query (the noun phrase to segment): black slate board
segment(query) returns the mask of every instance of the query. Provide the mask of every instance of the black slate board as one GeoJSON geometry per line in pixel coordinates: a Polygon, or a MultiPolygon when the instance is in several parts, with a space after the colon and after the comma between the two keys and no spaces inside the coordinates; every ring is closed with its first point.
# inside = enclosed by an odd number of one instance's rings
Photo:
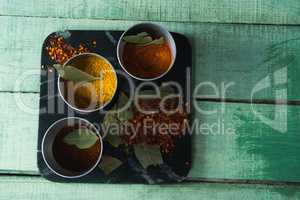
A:
{"type": "MultiPolygon", "coordinates": [[[[183,180],[189,172],[191,164],[191,147],[190,134],[187,134],[176,142],[176,147],[171,156],[164,156],[164,164],[157,166],[150,166],[144,170],[134,156],[128,157],[124,157],[120,148],[115,148],[104,142],[104,154],[113,155],[124,162],[121,166],[107,177],[98,167],[91,173],[87,176],[77,179],[64,179],[54,174],[46,165],[42,157],[41,150],[41,141],[48,127],[57,120],[67,117],[74,116],[86,119],[92,123],[101,123],[104,114],[99,111],[87,114],[78,113],[66,105],[58,94],[57,83],[58,76],[55,71],[50,70],[46,67],[55,63],[49,58],[45,49],[47,43],[50,37],[57,35],[63,36],[67,42],[73,46],[77,46],[81,43],[87,44],[96,41],[96,48],[90,48],[91,52],[97,53],[108,59],[112,64],[116,70],[121,70],[117,60],[116,50],[117,42],[123,31],[95,31],[69,30],[68,31],[56,32],[49,35],[45,40],[42,48],[41,67],[40,105],[37,155],[38,165],[41,175],[49,180],[59,182],[79,182],[120,183],[166,183],[179,182],[183,180]]],[[[164,82],[175,81],[179,83],[184,90],[185,98],[185,102],[190,102],[190,93],[188,85],[191,81],[186,75],[187,73],[191,74],[192,54],[190,45],[186,37],[177,33],[172,33],[177,47],[177,55],[175,63],[172,69],[162,78],[154,82],[160,84],[164,82]]],[[[118,92],[128,90],[128,86],[120,76],[118,76],[118,92]]],[[[115,103],[117,95],[115,95],[114,100],[105,108],[108,109],[115,103]]],[[[136,86],[142,81],[133,80],[136,86]]]]}

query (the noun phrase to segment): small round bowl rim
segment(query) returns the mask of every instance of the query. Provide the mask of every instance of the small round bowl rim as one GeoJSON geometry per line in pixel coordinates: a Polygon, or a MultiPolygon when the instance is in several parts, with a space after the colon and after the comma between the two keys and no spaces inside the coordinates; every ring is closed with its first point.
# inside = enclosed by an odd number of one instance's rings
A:
{"type": "Polygon", "coordinates": [[[153,81],[161,78],[167,74],[173,67],[174,66],[177,54],[177,51],[176,44],[173,37],[169,31],[163,26],[156,23],[148,22],[143,22],[131,26],[125,31],[123,32],[118,41],[117,48],[117,58],[120,65],[123,70],[130,76],[135,79],[142,81],[153,81]],[[141,25],[145,25],[156,26],[160,28],[165,31],[166,31],[167,35],[169,35],[169,37],[172,43],[174,43],[175,47],[175,51],[174,58],[166,71],[159,75],[159,76],[151,78],[144,78],[138,77],[130,73],[123,65],[121,61],[121,56],[119,51],[122,40],[125,35],[133,28],[141,25]]]}
{"type": "Polygon", "coordinates": [[[99,164],[101,160],[103,152],[103,139],[99,131],[92,123],[87,120],[83,118],[77,117],[66,117],[58,120],[51,124],[47,129],[43,137],[41,144],[41,151],[43,159],[47,167],[55,174],[63,178],[72,179],[80,178],[85,176],[92,172],[99,164]],[[45,157],[44,148],[45,140],[47,135],[51,133],[50,130],[56,125],[61,122],[65,120],[69,120],[70,119],[76,119],[80,121],[83,121],[89,125],[96,131],[95,134],[97,134],[100,140],[100,152],[97,160],[93,166],[83,173],[78,175],[72,176],[70,176],[64,175],[54,170],[50,165],[45,157]]]}

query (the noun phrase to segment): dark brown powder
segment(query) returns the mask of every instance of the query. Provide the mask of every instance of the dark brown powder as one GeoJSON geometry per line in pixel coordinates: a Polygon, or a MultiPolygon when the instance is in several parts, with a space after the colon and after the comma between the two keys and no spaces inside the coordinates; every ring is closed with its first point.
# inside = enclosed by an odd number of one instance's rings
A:
{"type": "Polygon", "coordinates": [[[145,46],[141,46],[133,44],[127,43],[125,44],[123,56],[122,56],[125,68],[129,73],[141,78],[153,78],[158,76],[162,74],[167,71],[171,63],[172,59],[171,51],[169,46],[166,42],[157,46],[156,44],[145,46]]]}
{"type": "Polygon", "coordinates": [[[97,161],[99,157],[100,149],[100,140],[97,141],[91,148],[87,149],[80,149],[75,146],[76,145],[70,145],[66,144],[63,140],[66,135],[74,130],[78,128],[79,127],[73,126],[75,127],[65,127],[60,131],[55,139],[53,146],[53,153],[56,160],[62,167],[68,170],[78,172],[82,172],[87,170],[93,166],[97,161]]]}

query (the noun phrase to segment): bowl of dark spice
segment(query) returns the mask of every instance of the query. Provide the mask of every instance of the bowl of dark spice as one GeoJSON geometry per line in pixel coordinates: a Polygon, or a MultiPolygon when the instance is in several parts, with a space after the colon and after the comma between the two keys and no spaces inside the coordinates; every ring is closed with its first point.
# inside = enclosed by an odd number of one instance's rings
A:
{"type": "Polygon", "coordinates": [[[160,78],[166,74],[172,67],[175,61],[176,55],[176,46],[173,38],[171,34],[163,27],[157,24],[151,23],[142,23],[133,26],[123,33],[119,40],[117,48],[117,54],[118,60],[123,70],[127,72],[130,76],[136,79],[144,81],[149,81],[154,80],[160,78]]]}
{"type": "Polygon", "coordinates": [[[99,164],[102,154],[103,145],[101,136],[97,129],[91,123],[84,119],[75,117],[70,117],[61,119],[52,124],[47,130],[42,141],[42,156],[48,168],[55,174],[64,178],[79,178],[88,174],[95,169],[95,167],[99,164]]]}

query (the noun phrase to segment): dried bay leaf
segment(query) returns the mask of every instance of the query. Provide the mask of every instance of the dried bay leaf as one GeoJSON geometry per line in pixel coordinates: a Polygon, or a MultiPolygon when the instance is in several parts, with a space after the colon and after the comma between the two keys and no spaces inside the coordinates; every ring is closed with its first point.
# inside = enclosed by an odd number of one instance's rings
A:
{"type": "MultiPolygon", "coordinates": [[[[117,113],[117,119],[121,122],[127,121],[128,120],[132,118],[133,118],[133,113],[130,105],[128,108],[121,111],[117,113]]],[[[117,108],[120,109],[124,108],[128,102],[129,100],[128,96],[123,92],[121,92],[119,98],[117,102],[117,108]]]]}
{"type": "Polygon", "coordinates": [[[146,169],[148,166],[153,165],[158,165],[163,164],[163,161],[159,145],[138,144],[137,144],[135,145],[134,146],[134,151],[137,158],[142,166],[146,169]]]}
{"type": "Polygon", "coordinates": [[[122,161],[121,161],[118,159],[114,157],[106,155],[102,155],[101,161],[99,165],[99,168],[107,175],[108,175],[116,169],[122,165],[122,161]]]}
{"type": "MultiPolygon", "coordinates": [[[[119,133],[120,129],[120,123],[122,123],[132,118],[133,117],[133,113],[131,109],[131,105],[130,107],[119,112],[107,112],[103,120],[103,125],[105,126],[106,130],[107,131],[105,140],[115,147],[117,147],[121,144],[123,143],[119,133]],[[119,129],[116,129],[115,125],[118,125],[119,129]]],[[[128,103],[129,99],[126,95],[125,93],[121,92],[117,102],[116,103],[112,108],[112,110],[117,110],[122,108],[128,103]]]]}
{"type": "Polygon", "coordinates": [[[123,92],[121,92],[117,102],[117,108],[119,109],[126,105],[129,100],[128,96],[123,92]]]}
{"type": "Polygon", "coordinates": [[[142,33],[138,33],[137,36],[146,37],[144,36],[149,36],[149,33],[145,32],[140,32],[142,33]]]}
{"type": "Polygon", "coordinates": [[[123,39],[125,42],[136,44],[143,44],[147,43],[152,42],[152,37],[150,36],[142,36],[138,34],[136,35],[132,35],[124,36],[123,39]]]}
{"type": "Polygon", "coordinates": [[[126,42],[134,44],[141,46],[156,45],[163,44],[164,42],[164,37],[161,37],[157,39],[152,40],[154,39],[150,36],[150,34],[146,32],[142,32],[135,35],[128,35],[123,37],[123,40],[126,42]]]}
{"type": "Polygon", "coordinates": [[[162,98],[170,95],[175,95],[176,93],[175,89],[171,86],[169,85],[162,85],[160,86],[160,90],[161,96],[162,98]]]}
{"type": "MultiPolygon", "coordinates": [[[[121,110],[123,111],[113,112],[107,112],[104,118],[103,123],[108,124],[112,123],[116,123],[128,120],[132,118],[133,116],[133,114],[131,110],[131,106],[130,106],[126,109],[121,110]]],[[[115,111],[124,108],[124,105],[125,107],[129,100],[129,99],[125,93],[121,92],[119,97],[116,103],[112,108],[113,109],[110,109],[115,111]]]]}
{"type": "Polygon", "coordinates": [[[85,72],[80,70],[75,67],[69,65],[63,66],[59,64],[54,64],[53,66],[57,71],[58,73],[63,79],[76,82],[87,81],[92,81],[101,79],[101,75],[100,77],[95,77],[85,72]]]}
{"type": "Polygon", "coordinates": [[[95,133],[88,129],[84,128],[79,128],[69,133],[64,137],[63,142],[69,145],[75,145],[77,148],[82,149],[87,149],[93,146],[99,139],[99,138],[95,133]]]}
{"type": "Polygon", "coordinates": [[[105,139],[105,140],[109,142],[112,146],[117,147],[121,144],[123,143],[121,138],[119,134],[114,134],[110,132],[109,131],[105,139]]]}
{"type": "Polygon", "coordinates": [[[139,44],[142,46],[155,45],[159,45],[164,43],[164,38],[162,37],[158,38],[160,39],[156,39],[151,41],[147,43],[139,44]]]}
{"type": "Polygon", "coordinates": [[[117,117],[119,121],[124,122],[129,120],[133,118],[133,113],[131,109],[131,108],[122,112],[118,113],[118,117],[117,117]]]}
{"type": "MultiPolygon", "coordinates": [[[[118,147],[121,143],[122,145],[122,141],[120,137],[118,132],[117,131],[113,126],[115,124],[119,124],[119,122],[117,118],[117,113],[109,112],[108,111],[104,117],[103,122],[102,122],[105,127],[105,135],[106,135],[105,140],[109,142],[109,143],[115,147],[118,147]]],[[[117,109],[117,104],[115,104],[112,108],[113,110],[117,109]]]]}
{"type": "MultiPolygon", "coordinates": [[[[117,113],[108,111],[105,115],[102,123],[106,125],[113,124],[111,123],[116,123],[118,122],[117,117],[117,113]]],[[[113,109],[113,111],[117,109],[117,104],[115,104],[111,109],[112,111],[113,109]]]]}

